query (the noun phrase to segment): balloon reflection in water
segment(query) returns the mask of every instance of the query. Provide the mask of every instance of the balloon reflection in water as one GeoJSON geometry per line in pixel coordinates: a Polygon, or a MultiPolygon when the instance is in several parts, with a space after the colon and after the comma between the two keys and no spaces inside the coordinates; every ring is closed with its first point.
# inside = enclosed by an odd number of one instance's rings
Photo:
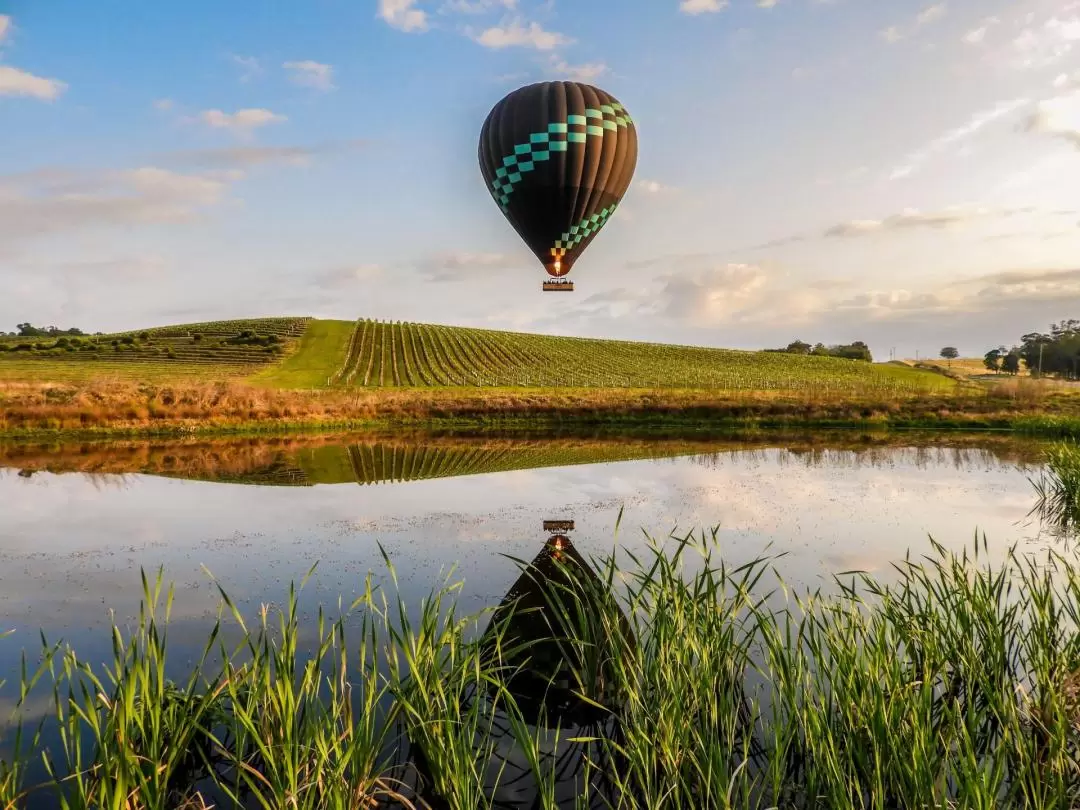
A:
{"type": "MultiPolygon", "coordinates": [[[[587,806],[603,807],[613,798],[605,782],[613,763],[607,761],[613,742],[618,742],[617,702],[611,688],[610,664],[616,644],[634,645],[632,630],[610,589],[612,584],[601,580],[569,539],[573,521],[544,521],[550,536],[532,562],[516,561],[523,571],[496,609],[480,643],[485,652],[506,674],[471,699],[489,702],[492,707],[491,747],[484,790],[498,808],[537,808],[543,806],[581,806],[580,797],[591,797],[587,806]],[[512,701],[497,692],[504,685],[512,701]],[[595,745],[594,738],[607,739],[608,745],[595,745]]],[[[424,771],[424,755],[418,751],[417,764],[424,771]]]]}

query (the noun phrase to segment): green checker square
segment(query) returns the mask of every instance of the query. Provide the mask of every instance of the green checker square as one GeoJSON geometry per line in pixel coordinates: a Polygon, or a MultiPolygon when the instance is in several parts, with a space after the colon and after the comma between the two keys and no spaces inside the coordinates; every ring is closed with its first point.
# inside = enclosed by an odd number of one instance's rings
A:
{"type": "Polygon", "coordinates": [[[531,146],[527,144],[520,144],[514,146],[514,154],[519,155],[528,154],[531,150],[531,146]]]}
{"type": "Polygon", "coordinates": [[[580,133],[575,132],[567,134],[568,142],[577,143],[586,143],[587,138],[586,133],[580,133]]]}
{"type": "Polygon", "coordinates": [[[502,195],[500,199],[501,203],[505,206],[507,205],[509,201],[509,197],[505,194],[503,195],[502,195]]]}
{"type": "Polygon", "coordinates": [[[556,249],[563,249],[564,245],[562,240],[556,240],[556,241],[555,245],[556,249]]]}
{"type": "Polygon", "coordinates": [[[520,172],[529,172],[534,170],[535,166],[534,162],[530,160],[520,163],[518,167],[520,172]]]}
{"type": "Polygon", "coordinates": [[[508,182],[501,187],[504,194],[510,194],[513,190],[513,186],[512,182],[508,182]]]}
{"type": "MultiPolygon", "coordinates": [[[[590,221],[594,224],[598,222],[599,220],[599,215],[595,214],[590,217],[590,221]]],[[[511,176],[511,179],[513,179],[513,176],[511,176]]]]}
{"type": "Polygon", "coordinates": [[[605,120],[603,122],[603,129],[609,131],[618,131],[618,126],[615,121],[605,120]]]}
{"type": "Polygon", "coordinates": [[[577,225],[573,225],[570,230],[570,234],[573,235],[577,234],[579,230],[579,228],[577,225]]]}
{"type": "Polygon", "coordinates": [[[512,167],[516,165],[518,161],[517,155],[510,155],[503,159],[504,166],[508,167],[512,167]]]}
{"type": "Polygon", "coordinates": [[[508,179],[509,179],[511,183],[518,183],[522,180],[522,176],[519,172],[515,172],[510,174],[508,179]]]}
{"type": "Polygon", "coordinates": [[[550,151],[545,150],[543,151],[537,151],[533,153],[533,160],[537,162],[548,161],[550,158],[550,151]]]}
{"type": "Polygon", "coordinates": [[[590,136],[603,136],[604,131],[603,127],[599,126],[589,125],[586,130],[586,134],[590,136]]]}
{"type": "Polygon", "coordinates": [[[620,103],[613,101],[612,101],[610,105],[614,110],[620,111],[624,109],[624,108],[620,103]]]}
{"type": "Polygon", "coordinates": [[[614,115],[614,110],[613,106],[609,105],[601,105],[600,108],[601,112],[605,114],[614,115]]]}
{"type": "Polygon", "coordinates": [[[536,144],[539,143],[547,143],[550,138],[550,134],[546,132],[536,133],[530,134],[530,143],[536,144]]]}
{"type": "Polygon", "coordinates": [[[502,178],[506,177],[508,173],[507,169],[503,167],[499,167],[496,172],[496,178],[502,178]]]}
{"type": "Polygon", "coordinates": [[[567,141],[555,141],[550,144],[550,152],[567,152],[567,141]]]}
{"type": "Polygon", "coordinates": [[[548,125],[548,132],[551,134],[566,133],[568,130],[568,123],[552,123],[548,125]]]}
{"type": "Polygon", "coordinates": [[[585,114],[587,118],[598,118],[602,119],[603,115],[601,111],[596,109],[586,109],[585,114]]]}
{"type": "Polygon", "coordinates": [[[627,126],[627,119],[622,116],[616,116],[615,123],[619,126],[623,127],[627,126]]]}
{"type": "Polygon", "coordinates": [[[568,125],[586,125],[587,121],[586,117],[581,115],[572,114],[568,116],[568,125]]]}

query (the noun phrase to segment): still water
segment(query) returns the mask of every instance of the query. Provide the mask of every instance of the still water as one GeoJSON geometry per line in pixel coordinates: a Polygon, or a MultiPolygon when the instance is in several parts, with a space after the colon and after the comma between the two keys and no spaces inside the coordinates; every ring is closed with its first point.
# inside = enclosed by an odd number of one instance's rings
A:
{"type": "Polygon", "coordinates": [[[214,578],[242,606],[281,602],[289,586],[319,563],[303,594],[305,609],[357,595],[369,570],[385,580],[380,544],[397,567],[405,599],[418,599],[449,575],[462,580],[464,608],[497,604],[519,574],[511,557],[530,560],[544,544],[544,519],[574,520],[573,543],[585,557],[644,547],[646,532],[657,538],[715,529],[726,560],[737,565],[763,553],[782,554],[776,567],[788,583],[810,587],[827,584],[832,573],[855,569],[888,573],[890,562],[929,549],[928,537],[958,548],[984,532],[998,554],[1012,543],[1034,546],[1056,540],[1028,517],[1034,499],[1029,478],[1038,471],[1040,444],[997,437],[954,439],[916,436],[886,439],[846,434],[752,439],[477,439],[423,436],[375,439],[351,437],[0,448],[0,618],[14,636],[0,641],[0,679],[10,673],[21,648],[37,644],[38,630],[96,647],[113,611],[120,622],[136,613],[141,596],[140,567],[154,575],[159,567],[176,589],[175,623],[197,635],[218,607],[214,578]]]}
{"type": "Polygon", "coordinates": [[[69,640],[84,659],[99,665],[109,658],[111,622],[131,625],[142,597],[140,568],[153,578],[159,569],[176,591],[170,626],[170,652],[181,662],[196,657],[220,608],[216,581],[249,616],[262,605],[284,603],[290,585],[319,564],[300,596],[302,619],[358,596],[370,572],[377,584],[389,584],[381,548],[399,572],[398,592],[412,605],[449,579],[462,582],[460,605],[466,612],[499,604],[521,574],[514,559],[532,560],[548,541],[544,521],[573,521],[572,546],[585,558],[645,550],[649,535],[658,542],[690,533],[714,533],[726,562],[735,566],[766,554],[775,556],[778,575],[795,588],[829,588],[833,574],[858,569],[889,577],[891,562],[930,550],[930,537],[950,548],[969,546],[976,534],[986,535],[992,557],[1016,543],[1030,550],[1063,542],[1030,514],[1043,445],[999,436],[880,436],[840,432],[822,435],[664,438],[595,437],[511,439],[421,435],[133,442],[63,446],[0,445],[0,631],[15,631],[0,641],[0,712],[7,721],[22,652],[34,661],[43,631],[49,641],[69,640]]]}

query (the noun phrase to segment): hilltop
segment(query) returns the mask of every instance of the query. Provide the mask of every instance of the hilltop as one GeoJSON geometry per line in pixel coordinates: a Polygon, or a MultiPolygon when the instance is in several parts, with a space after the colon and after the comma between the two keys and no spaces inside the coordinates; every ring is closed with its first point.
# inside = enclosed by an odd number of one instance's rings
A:
{"type": "Polygon", "coordinates": [[[942,369],[819,356],[555,336],[400,322],[268,318],[165,326],[115,334],[0,337],[0,435],[39,435],[43,433],[146,434],[420,426],[445,426],[453,429],[542,430],[606,426],[626,430],[799,426],[930,427],[1021,429],[1054,434],[1080,434],[1080,396],[1033,381],[1016,379],[991,386],[942,369]]]}
{"type": "Polygon", "coordinates": [[[107,335],[49,338],[0,337],[0,379],[34,382],[81,381],[104,378],[161,383],[184,379],[245,381],[256,386],[284,389],[437,388],[610,388],[793,392],[857,395],[898,396],[948,392],[958,384],[942,375],[906,367],[832,358],[639,342],[564,337],[436,325],[360,320],[355,322],[301,318],[268,318],[175,325],[107,335]]]}

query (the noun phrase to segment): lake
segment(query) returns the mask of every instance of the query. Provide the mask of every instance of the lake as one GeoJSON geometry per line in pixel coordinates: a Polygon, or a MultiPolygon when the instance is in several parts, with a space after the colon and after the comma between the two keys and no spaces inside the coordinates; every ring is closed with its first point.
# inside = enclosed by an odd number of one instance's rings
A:
{"type": "Polygon", "coordinates": [[[1062,541],[1029,515],[1035,499],[1029,477],[1039,472],[1042,443],[1001,436],[882,435],[837,432],[772,436],[592,436],[505,438],[423,434],[141,441],[68,445],[0,444],[0,629],[15,632],[0,642],[0,679],[10,702],[21,653],[36,654],[41,629],[50,641],[68,639],[91,662],[108,659],[110,622],[131,623],[142,599],[141,568],[176,585],[170,639],[172,652],[195,658],[219,607],[215,578],[245,613],[285,600],[289,585],[319,564],[300,596],[304,616],[358,596],[370,571],[380,584],[389,582],[379,548],[394,562],[404,600],[414,604],[449,576],[462,581],[461,606],[468,611],[499,603],[520,574],[513,558],[531,560],[548,540],[544,520],[574,521],[568,537],[583,557],[645,550],[648,541],[714,530],[725,560],[734,566],[769,553],[785,582],[800,588],[830,587],[832,574],[858,569],[889,577],[890,563],[931,549],[929,538],[958,549],[985,532],[991,555],[1002,555],[1011,543],[1035,549],[1062,541]]]}

